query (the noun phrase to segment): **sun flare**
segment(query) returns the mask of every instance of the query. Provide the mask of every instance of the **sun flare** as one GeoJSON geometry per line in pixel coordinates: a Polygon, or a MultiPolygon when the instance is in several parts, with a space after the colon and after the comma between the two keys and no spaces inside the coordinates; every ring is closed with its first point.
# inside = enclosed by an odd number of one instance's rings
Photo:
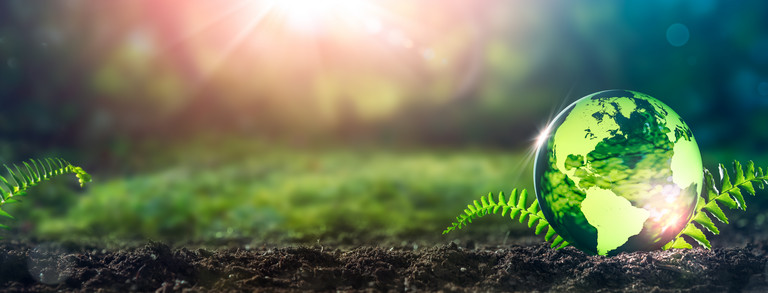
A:
{"type": "Polygon", "coordinates": [[[273,12],[284,17],[289,25],[293,28],[304,30],[311,30],[334,22],[357,23],[367,21],[370,17],[367,11],[368,3],[362,0],[327,0],[323,1],[311,0],[276,0],[270,2],[273,12]]]}

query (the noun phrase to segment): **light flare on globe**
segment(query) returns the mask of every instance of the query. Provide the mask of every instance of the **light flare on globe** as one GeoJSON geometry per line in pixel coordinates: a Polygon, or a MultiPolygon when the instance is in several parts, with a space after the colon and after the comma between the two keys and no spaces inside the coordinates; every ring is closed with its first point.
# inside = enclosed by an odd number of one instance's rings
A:
{"type": "Polygon", "coordinates": [[[690,129],[676,112],[660,101],[646,94],[622,90],[608,90],[583,97],[566,108],[554,119],[539,138],[534,171],[534,182],[537,198],[544,216],[559,235],[575,247],[592,254],[614,255],[620,252],[658,249],[676,237],[691,219],[699,195],[702,189],[703,171],[699,149],[690,129]]]}

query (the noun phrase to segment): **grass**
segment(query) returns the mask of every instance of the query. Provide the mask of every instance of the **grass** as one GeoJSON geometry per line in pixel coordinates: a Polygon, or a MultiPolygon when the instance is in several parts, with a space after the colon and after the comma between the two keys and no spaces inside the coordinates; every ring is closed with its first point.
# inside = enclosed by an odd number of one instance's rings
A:
{"type": "MultiPolygon", "coordinates": [[[[532,162],[528,161],[524,150],[512,151],[477,149],[433,149],[327,148],[313,149],[272,145],[250,141],[202,141],[173,147],[157,145],[137,150],[129,165],[136,175],[118,175],[94,170],[94,181],[84,192],[67,180],[56,179],[29,192],[24,204],[9,205],[9,211],[20,219],[9,223],[15,233],[45,239],[95,239],[119,241],[154,239],[172,242],[181,241],[208,242],[244,238],[259,241],[293,241],[312,242],[319,240],[359,242],[386,239],[407,240],[411,239],[444,240],[459,238],[502,238],[510,230],[515,236],[534,235],[526,226],[502,217],[485,217],[467,229],[442,237],[440,233],[469,202],[489,192],[509,191],[514,187],[532,189],[532,162]]],[[[733,219],[737,228],[763,229],[768,227],[768,212],[757,208],[733,219]]],[[[703,155],[707,167],[739,157],[731,152],[711,152],[703,155]]],[[[768,201],[760,197],[750,200],[758,206],[768,206],[768,201]]],[[[766,162],[765,157],[752,157],[757,162],[766,162]]]]}
{"type": "MultiPolygon", "coordinates": [[[[39,216],[30,216],[34,228],[29,232],[44,238],[81,237],[199,241],[236,238],[308,241],[349,238],[374,240],[382,237],[419,238],[439,238],[442,230],[469,201],[490,191],[510,190],[515,187],[531,189],[531,163],[525,164],[522,152],[471,150],[433,151],[407,150],[360,150],[338,149],[313,150],[272,146],[256,143],[228,142],[217,147],[193,145],[180,152],[159,156],[165,167],[149,168],[155,171],[127,177],[101,178],[95,173],[95,182],[84,194],[68,199],[66,211],[61,213],[31,211],[39,216]]],[[[481,220],[489,225],[478,225],[476,232],[486,231],[479,226],[484,226],[503,235],[505,230],[522,225],[500,218],[481,220]]]]}

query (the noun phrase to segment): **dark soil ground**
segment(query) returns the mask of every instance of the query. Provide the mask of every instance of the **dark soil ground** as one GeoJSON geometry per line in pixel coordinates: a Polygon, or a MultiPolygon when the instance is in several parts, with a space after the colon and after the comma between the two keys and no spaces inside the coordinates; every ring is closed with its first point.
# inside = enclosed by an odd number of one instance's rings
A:
{"type": "Polygon", "coordinates": [[[103,291],[107,292],[246,291],[537,291],[572,292],[626,291],[637,292],[706,292],[741,291],[768,292],[768,246],[753,243],[742,247],[624,253],[614,257],[590,256],[570,247],[555,251],[544,244],[481,246],[469,241],[448,242],[430,247],[404,243],[398,246],[366,246],[338,248],[317,245],[280,248],[264,246],[214,249],[194,248],[172,248],[159,242],[150,242],[137,248],[106,250],[83,247],[67,247],[61,244],[30,244],[13,240],[2,240],[0,244],[0,292],[103,291]]]}

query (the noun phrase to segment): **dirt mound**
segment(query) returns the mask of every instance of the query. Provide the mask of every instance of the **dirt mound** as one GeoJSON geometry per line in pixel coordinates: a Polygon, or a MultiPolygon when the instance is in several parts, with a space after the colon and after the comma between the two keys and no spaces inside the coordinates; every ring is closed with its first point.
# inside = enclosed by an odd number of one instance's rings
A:
{"type": "Polygon", "coordinates": [[[32,291],[145,291],[170,292],[191,289],[195,291],[307,291],[365,290],[386,291],[545,291],[572,292],[617,291],[656,292],[767,291],[766,247],[753,245],[742,248],[717,249],[710,251],[701,249],[626,253],[614,257],[590,256],[570,247],[557,251],[545,245],[499,247],[465,248],[453,243],[420,249],[415,246],[389,247],[362,247],[347,249],[331,249],[324,247],[257,248],[253,249],[232,248],[215,250],[178,248],[172,249],[166,245],[152,242],[140,248],[115,251],[88,249],[66,249],[60,245],[37,245],[15,242],[1,242],[0,251],[0,290],[7,292],[32,291]]]}

